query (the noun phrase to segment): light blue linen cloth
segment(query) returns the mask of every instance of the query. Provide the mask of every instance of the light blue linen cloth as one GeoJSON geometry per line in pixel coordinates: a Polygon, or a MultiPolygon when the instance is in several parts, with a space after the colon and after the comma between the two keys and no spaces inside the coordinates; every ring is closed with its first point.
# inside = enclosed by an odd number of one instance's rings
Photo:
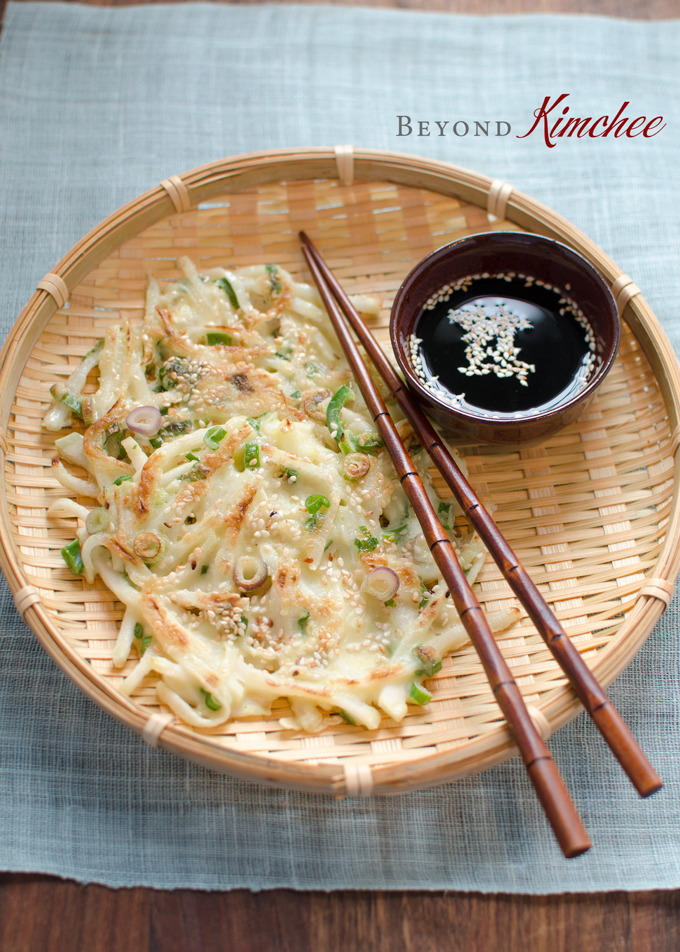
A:
{"type": "MultiPolygon", "coordinates": [[[[341,143],[413,152],[469,167],[509,182],[562,213],[592,237],[639,284],[675,345],[680,346],[678,147],[680,22],[640,23],[609,19],[559,16],[465,17],[329,7],[177,5],[108,9],[53,3],[9,3],[0,49],[0,274],[2,331],[6,335],[37,282],[82,235],[113,210],[162,179],[220,157],[259,149],[341,143]],[[522,139],[544,97],[570,93],[571,116],[611,115],[627,100],[631,117],[663,115],[667,127],[652,138],[564,138],[549,150],[537,133],[522,139]],[[397,137],[399,114],[430,123],[430,136],[397,137]],[[473,136],[474,122],[510,123],[508,135],[473,136]],[[468,136],[449,135],[452,122],[468,122],[468,136]],[[441,137],[434,121],[450,123],[441,137]]],[[[679,887],[680,883],[680,768],[678,762],[678,605],[674,602],[640,654],[611,689],[615,702],[667,783],[651,801],[641,802],[590,723],[582,716],[550,740],[550,747],[590,833],[594,849],[578,860],[563,860],[518,760],[451,786],[394,798],[343,801],[263,788],[213,774],[149,747],[88,701],[54,665],[17,615],[5,584],[1,590],[0,721],[0,869],[49,873],[117,886],[337,889],[434,889],[537,893],[679,887]]]]}

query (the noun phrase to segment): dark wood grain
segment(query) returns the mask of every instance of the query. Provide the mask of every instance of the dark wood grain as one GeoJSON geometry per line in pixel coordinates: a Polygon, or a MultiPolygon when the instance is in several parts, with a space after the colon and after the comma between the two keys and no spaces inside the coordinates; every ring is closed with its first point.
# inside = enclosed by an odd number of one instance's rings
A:
{"type": "Polygon", "coordinates": [[[675,952],[680,946],[680,895],[677,891],[536,897],[414,893],[297,893],[289,891],[208,893],[195,891],[114,890],[36,876],[0,875],[0,948],[5,952],[356,952],[534,952],[675,952]]]}
{"type": "MultiPolygon", "coordinates": [[[[461,893],[297,893],[289,891],[207,893],[188,890],[169,892],[141,889],[114,890],[95,885],[86,886],[45,876],[0,874],[0,952],[214,952],[409,952],[635,952],[676,952],[680,947],[680,891],[534,897],[461,893]]],[[[476,14],[554,13],[587,14],[647,20],[679,17],[678,0],[369,0],[323,0],[331,4],[476,14]]],[[[135,0],[93,0],[98,5],[127,5],[135,0]]],[[[234,0],[243,4],[262,0],[234,0]]],[[[6,1],[0,0],[0,16],[6,1]]]]}

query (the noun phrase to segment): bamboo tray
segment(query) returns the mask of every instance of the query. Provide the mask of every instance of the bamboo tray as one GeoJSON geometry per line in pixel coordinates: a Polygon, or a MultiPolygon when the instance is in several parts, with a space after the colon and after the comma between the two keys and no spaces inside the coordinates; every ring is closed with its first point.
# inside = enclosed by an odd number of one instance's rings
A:
{"type": "MultiPolygon", "coordinates": [[[[0,449],[4,458],[0,523],[0,560],[19,609],[51,657],[96,703],[151,743],[205,766],[262,782],[343,796],[398,793],[470,775],[517,753],[471,646],[446,659],[440,673],[429,682],[434,701],[397,724],[385,718],[375,732],[348,725],[331,716],[323,733],[305,737],[279,727],[288,704],[278,701],[270,717],[236,721],[208,733],[181,724],[159,707],[151,677],[131,700],[117,690],[124,672],[112,668],[111,653],[122,610],[99,579],[93,587],[69,574],[59,550],[73,535],[74,525],[46,517],[47,507],[63,491],[48,473],[54,437],[40,428],[52,382],[63,379],[109,324],[141,317],[147,272],[169,279],[177,276],[176,258],[187,254],[205,267],[276,262],[309,281],[296,236],[302,227],[314,238],[348,291],[380,293],[385,307],[374,327],[386,347],[390,302],[401,281],[416,262],[440,245],[472,233],[491,230],[528,230],[563,241],[585,255],[610,284],[625,319],[620,356],[597,397],[579,421],[541,445],[517,450],[461,445],[475,490],[495,508],[499,525],[601,682],[607,685],[633,658],[667,605],[680,564],[677,448],[679,443],[680,372],[667,339],[636,286],[596,246],[560,216],[506,184],[450,165],[412,156],[343,146],[252,154],[218,162],[168,180],[119,210],[79,242],[39,284],[3,348],[0,375],[0,449]]],[[[499,641],[544,737],[575,716],[580,707],[540,637],[525,618],[499,641]]],[[[488,559],[476,588],[481,603],[491,611],[516,603],[494,564],[488,559]]]]}

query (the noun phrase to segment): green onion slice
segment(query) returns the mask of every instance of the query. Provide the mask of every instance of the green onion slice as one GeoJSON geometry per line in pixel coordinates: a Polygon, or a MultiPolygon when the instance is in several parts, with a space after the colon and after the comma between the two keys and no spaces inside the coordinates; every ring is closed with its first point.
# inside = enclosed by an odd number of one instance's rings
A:
{"type": "Polygon", "coordinates": [[[86,353],[82,359],[83,362],[89,358],[91,358],[97,354],[98,354],[104,345],[105,339],[103,338],[98,340],[92,348],[86,353]]]}
{"type": "Polygon", "coordinates": [[[267,264],[266,268],[272,293],[274,295],[280,294],[283,289],[282,283],[278,275],[278,267],[274,264],[267,264]]]}
{"type": "Polygon", "coordinates": [[[244,447],[244,463],[245,467],[254,468],[259,467],[260,463],[260,449],[258,443],[246,443],[244,447]]]}
{"type": "Polygon", "coordinates": [[[368,433],[370,434],[360,436],[358,439],[358,451],[366,453],[371,453],[376,452],[384,446],[384,442],[374,433],[368,433]]]}
{"type": "Polygon", "coordinates": [[[316,514],[320,509],[324,508],[328,509],[331,504],[327,497],[317,494],[308,496],[305,502],[305,507],[310,514],[316,514]]]}
{"type": "Polygon", "coordinates": [[[134,638],[138,643],[138,650],[140,655],[144,653],[152,640],[152,635],[144,635],[144,628],[140,623],[136,623],[133,632],[134,638]]]}
{"type": "Polygon", "coordinates": [[[410,685],[409,696],[410,700],[419,705],[426,705],[431,701],[432,697],[431,693],[421,685],[415,681],[410,685]]]}
{"type": "Polygon", "coordinates": [[[346,385],[342,385],[331,398],[328,404],[326,415],[328,428],[331,434],[340,445],[342,451],[346,454],[352,451],[352,447],[347,439],[345,439],[345,433],[342,421],[340,416],[340,412],[346,403],[354,400],[354,392],[346,385]]]}
{"type": "Polygon", "coordinates": [[[303,635],[307,634],[306,628],[310,617],[310,612],[306,609],[304,609],[302,614],[298,620],[298,626],[300,631],[303,635]]]}
{"type": "Polygon", "coordinates": [[[86,529],[90,535],[106,531],[110,523],[110,517],[108,511],[103,507],[97,507],[90,511],[86,519],[86,529]]]}
{"type": "Polygon", "coordinates": [[[223,277],[217,280],[217,285],[227,296],[231,305],[236,310],[240,309],[237,297],[232,285],[226,277],[223,277]]]}
{"type": "Polygon", "coordinates": [[[223,427],[219,426],[211,428],[205,435],[203,439],[204,444],[211,450],[217,450],[221,441],[226,436],[226,432],[223,427]]]}
{"type": "Polygon", "coordinates": [[[63,396],[61,402],[78,415],[82,415],[82,402],[78,398],[67,392],[63,396]]]}
{"type": "Polygon", "coordinates": [[[71,543],[61,549],[61,554],[67,566],[74,575],[82,575],[84,568],[81,552],[81,548],[78,539],[74,539],[71,543]]]}
{"type": "Polygon", "coordinates": [[[442,660],[434,648],[424,645],[418,645],[413,650],[414,655],[420,663],[422,667],[421,673],[425,674],[428,678],[432,676],[442,669],[442,660]]]}
{"type": "Polygon", "coordinates": [[[370,534],[366,537],[362,538],[357,538],[353,541],[355,546],[360,552],[365,551],[372,551],[378,546],[378,540],[370,534]]]}
{"type": "Polygon", "coordinates": [[[107,454],[117,459],[128,458],[125,450],[122,446],[122,442],[125,437],[124,429],[123,431],[117,423],[113,423],[104,440],[104,448],[107,454]]]}
{"type": "Polygon", "coordinates": [[[202,688],[199,688],[204,698],[204,702],[206,707],[210,710],[214,712],[221,711],[222,705],[213,695],[202,688]]]}
{"type": "Polygon", "coordinates": [[[218,331],[208,331],[206,335],[207,343],[208,346],[222,345],[226,345],[228,346],[232,344],[232,338],[226,333],[218,331]]]}

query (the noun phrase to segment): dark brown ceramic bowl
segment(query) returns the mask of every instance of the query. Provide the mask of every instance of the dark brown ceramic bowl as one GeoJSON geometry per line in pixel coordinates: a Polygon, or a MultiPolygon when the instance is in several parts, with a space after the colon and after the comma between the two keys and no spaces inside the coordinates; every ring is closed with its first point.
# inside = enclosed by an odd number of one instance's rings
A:
{"type": "Polygon", "coordinates": [[[585,408],[611,368],[619,345],[620,327],[617,309],[611,292],[601,277],[584,258],[563,244],[534,234],[509,232],[492,232],[471,236],[442,247],[425,258],[413,269],[399,288],[391,312],[390,331],[393,350],[410,388],[434,419],[454,435],[479,442],[514,444],[541,440],[575,420],[585,408]],[[497,418],[465,407],[453,408],[423,386],[411,365],[409,340],[424,305],[431,296],[444,286],[462,277],[488,273],[513,272],[533,277],[563,291],[569,285],[568,295],[581,309],[589,321],[595,335],[596,353],[602,360],[583,390],[548,410],[497,418]]]}

